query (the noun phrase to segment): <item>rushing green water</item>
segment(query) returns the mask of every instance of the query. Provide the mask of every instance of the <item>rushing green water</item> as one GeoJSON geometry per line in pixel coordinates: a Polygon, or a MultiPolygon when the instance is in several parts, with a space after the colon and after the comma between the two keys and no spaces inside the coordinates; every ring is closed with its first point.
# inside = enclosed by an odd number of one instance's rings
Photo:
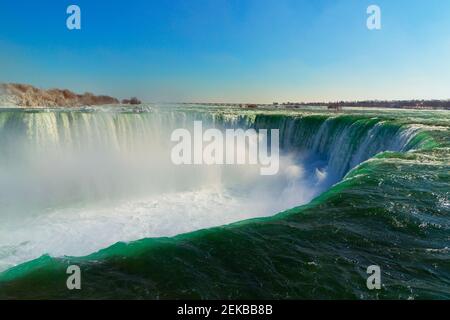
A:
{"type": "MultiPolygon", "coordinates": [[[[2,135],[25,124],[34,129],[33,143],[52,132],[60,144],[67,145],[68,131],[74,144],[77,131],[70,119],[84,116],[85,124],[102,123],[104,131],[89,131],[100,139],[107,131],[109,140],[119,129],[126,133],[117,134],[119,146],[133,140],[126,126],[136,128],[136,120],[147,117],[168,127],[172,121],[208,120],[217,126],[253,128],[280,128],[281,148],[311,155],[304,161],[325,161],[330,181],[323,186],[326,190],[307,204],[266,218],[257,218],[169,237],[149,238],[128,242],[120,242],[90,255],[79,257],[53,257],[46,255],[0,273],[0,298],[141,298],[160,299],[175,298],[214,299],[218,298],[309,299],[411,299],[450,299],[450,113],[442,111],[349,110],[339,114],[315,110],[290,111],[286,110],[260,110],[256,111],[177,106],[165,111],[160,110],[141,113],[90,111],[60,111],[47,113],[47,120],[39,125],[45,134],[24,118],[23,111],[0,112],[0,131],[2,135]],[[370,265],[380,265],[382,273],[382,290],[369,291],[366,286],[366,268],[370,265]],[[66,289],[67,267],[73,264],[80,265],[82,272],[82,291],[66,289]],[[63,129],[64,120],[70,124],[63,129]]],[[[4,138],[3,145],[15,151],[10,139],[4,138]]],[[[148,128],[149,120],[140,122],[141,128],[148,128]]],[[[42,122],[42,114],[34,119],[42,122]]],[[[7,156],[1,160],[8,164],[7,156]]]]}

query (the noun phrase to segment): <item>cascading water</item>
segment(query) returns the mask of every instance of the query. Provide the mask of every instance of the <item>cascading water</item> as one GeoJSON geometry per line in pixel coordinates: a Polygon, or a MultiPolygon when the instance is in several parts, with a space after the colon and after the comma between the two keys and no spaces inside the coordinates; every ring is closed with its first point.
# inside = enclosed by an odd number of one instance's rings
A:
{"type": "Polygon", "coordinates": [[[270,112],[245,112],[241,110],[177,107],[154,107],[145,112],[135,113],[126,109],[61,110],[33,111],[12,110],[0,112],[0,271],[47,253],[53,256],[72,255],[86,255],[119,241],[129,241],[151,237],[169,236],[255,217],[266,216],[306,203],[344,177],[347,172],[362,162],[382,151],[406,151],[414,146],[410,143],[419,129],[396,125],[381,119],[361,116],[302,113],[287,115],[270,112]],[[170,133],[177,128],[190,128],[193,122],[201,120],[207,127],[228,128],[280,129],[281,158],[279,175],[262,177],[255,166],[174,166],[170,159],[170,133]]]}

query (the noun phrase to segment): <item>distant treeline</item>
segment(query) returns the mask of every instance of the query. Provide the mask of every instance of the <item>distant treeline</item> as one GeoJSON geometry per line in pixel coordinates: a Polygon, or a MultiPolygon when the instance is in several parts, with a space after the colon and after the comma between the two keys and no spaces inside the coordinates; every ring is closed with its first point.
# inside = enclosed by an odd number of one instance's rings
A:
{"type": "MultiPolygon", "coordinates": [[[[330,109],[340,109],[343,107],[356,107],[379,108],[402,108],[406,109],[410,108],[417,109],[443,109],[450,110],[450,100],[410,100],[388,101],[383,101],[376,100],[372,101],[351,101],[327,102],[297,103],[286,102],[281,104],[283,106],[288,106],[292,107],[299,106],[326,106],[330,109]]],[[[274,105],[278,105],[276,102],[274,105]]]]}
{"type": "Polygon", "coordinates": [[[280,103],[274,102],[271,104],[259,104],[237,103],[228,103],[224,102],[220,103],[202,102],[182,102],[182,104],[193,104],[211,106],[222,106],[248,108],[267,107],[299,108],[305,106],[314,106],[327,107],[330,109],[341,109],[344,107],[355,107],[378,108],[388,108],[411,109],[441,109],[450,110],[450,100],[407,100],[387,101],[374,100],[370,101],[350,101],[328,102],[286,102],[280,103]]]}

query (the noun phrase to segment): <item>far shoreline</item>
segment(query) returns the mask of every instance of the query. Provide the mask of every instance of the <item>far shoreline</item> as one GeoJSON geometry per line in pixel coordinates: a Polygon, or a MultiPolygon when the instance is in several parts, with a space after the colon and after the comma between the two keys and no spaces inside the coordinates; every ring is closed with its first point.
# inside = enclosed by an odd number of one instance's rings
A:
{"type": "MultiPolygon", "coordinates": [[[[55,108],[78,108],[98,106],[112,106],[110,107],[136,106],[143,105],[142,101],[135,97],[120,100],[114,97],[106,95],[98,95],[88,92],[79,94],[67,89],[40,89],[34,86],[28,84],[12,83],[0,83],[0,108],[22,108],[32,109],[55,108]]],[[[444,100],[435,99],[427,100],[412,99],[410,100],[371,100],[349,101],[321,102],[300,102],[246,103],[208,102],[160,102],[161,105],[168,104],[193,105],[219,107],[230,107],[248,109],[259,109],[263,108],[284,109],[301,109],[307,107],[317,107],[326,108],[333,111],[339,111],[346,108],[384,109],[407,110],[450,110],[450,99],[444,100]]]]}

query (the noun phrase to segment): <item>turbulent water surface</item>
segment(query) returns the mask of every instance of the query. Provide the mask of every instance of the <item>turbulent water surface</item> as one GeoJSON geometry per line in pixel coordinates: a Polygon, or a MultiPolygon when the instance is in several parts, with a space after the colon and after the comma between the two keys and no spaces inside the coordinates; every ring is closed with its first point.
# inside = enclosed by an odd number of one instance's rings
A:
{"type": "Polygon", "coordinates": [[[115,107],[67,109],[0,109],[0,298],[363,298],[450,298],[450,134],[450,111],[369,110],[351,109],[338,113],[317,109],[291,110],[253,110],[187,105],[164,105],[136,109],[115,107]],[[171,148],[170,133],[177,128],[189,128],[200,119],[206,128],[280,129],[280,170],[276,176],[260,176],[258,166],[174,166],[170,159],[171,148]],[[83,273],[83,290],[69,291],[66,287],[66,268],[73,263],[79,265],[83,273]],[[366,268],[373,264],[381,266],[383,288],[377,292],[366,289],[366,268]]]}

